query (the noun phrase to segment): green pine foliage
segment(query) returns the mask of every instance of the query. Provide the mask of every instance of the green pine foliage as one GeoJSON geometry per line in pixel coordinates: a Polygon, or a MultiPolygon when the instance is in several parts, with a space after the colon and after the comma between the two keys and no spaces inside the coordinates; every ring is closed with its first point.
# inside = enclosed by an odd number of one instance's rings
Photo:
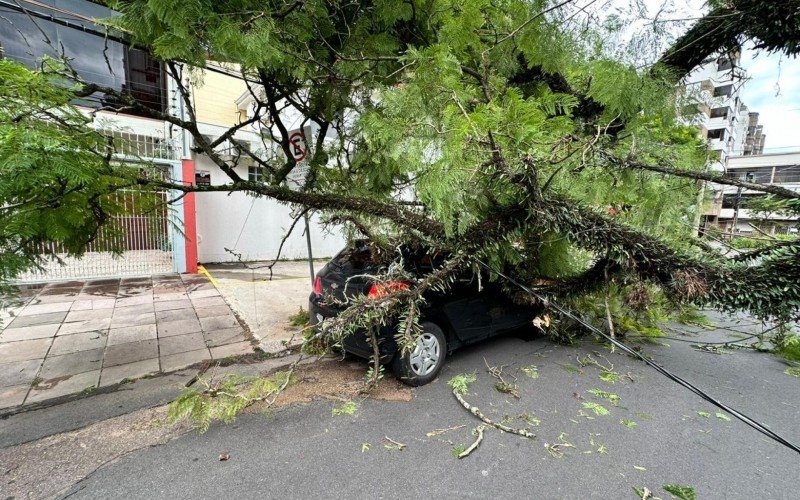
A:
{"type": "Polygon", "coordinates": [[[278,372],[269,377],[243,377],[236,375],[228,375],[218,381],[201,379],[169,405],[167,418],[170,424],[186,419],[202,433],[206,432],[214,420],[229,424],[247,407],[257,402],[277,397],[291,382],[291,372],[278,372]]]}
{"type": "Polygon", "coordinates": [[[78,256],[84,253],[87,243],[93,242],[98,248],[114,252],[119,250],[115,236],[121,233],[116,217],[129,213],[135,196],[137,211],[158,210],[162,199],[138,188],[136,180],[139,170],[147,165],[131,168],[112,161],[117,148],[109,136],[91,127],[92,118],[71,104],[77,89],[58,76],[64,73],[65,67],[56,61],[44,59],[40,71],[32,71],[10,60],[0,58],[0,215],[0,286],[27,269],[43,264],[51,256],[51,248],[56,248],[57,253],[78,256]]]}

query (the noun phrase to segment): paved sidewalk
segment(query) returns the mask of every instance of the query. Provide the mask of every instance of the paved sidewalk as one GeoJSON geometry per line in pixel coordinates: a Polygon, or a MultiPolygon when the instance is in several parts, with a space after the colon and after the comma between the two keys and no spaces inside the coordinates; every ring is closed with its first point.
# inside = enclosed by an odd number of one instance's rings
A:
{"type": "Polygon", "coordinates": [[[210,281],[205,276],[171,274],[151,277],[78,281],[25,286],[20,291],[21,303],[2,311],[0,337],[0,409],[7,409],[113,385],[124,381],[162,372],[171,372],[199,362],[253,352],[253,348],[233,312],[210,281]]]}
{"type": "MultiPolygon", "coordinates": [[[[227,302],[246,323],[262,350],[268,353],[275,354],[285,351],[288,345],[299,344],[302,340],[301,328],[289,325],[289,316],[297,313],[300,308],[308,309],[308,302],[312,287],[307,261],[278,261],[274,267],[271,281],[268,268],[263,267],[263,263],[251,263],[246,266],[236,263],[205,265],[206,269],[215,280],[219,290],[227,302]]],[[[325,264],[325,260],[314,261],[315,270],[319,271],[325,264]]]]}

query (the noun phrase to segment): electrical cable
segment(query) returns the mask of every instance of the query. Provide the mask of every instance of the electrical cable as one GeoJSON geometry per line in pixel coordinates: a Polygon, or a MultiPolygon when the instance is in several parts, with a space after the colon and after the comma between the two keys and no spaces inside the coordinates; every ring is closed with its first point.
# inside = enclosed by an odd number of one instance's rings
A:
{"type": "Polygon", "coordinates": [[[658,372],[692,392],[708,402],[729,413],[739,420],[761,433],[788,448],[800,454],[800,448],[788,441],[759,422],[730,407],[711,396],[691,383],[674,374],[635,350],[590,324],[553,301],[536,292],[503,273],[495,269],[476,257],[473,257],[476,262],[488,270],[493,272],[524,291],[542,301],[545,305],[574,320],[593,333],[602,337],[623,351],[643,361],[658,372]]]}
{"type": "Polygon", "coordinates": [[[640,335],[626,336],[626,338],[647,339],[655,341],[662,340],[667,340],[684,342],[693,344],[714,346],[712,345],[720,345],[737,344],[759,336],[762,334],[753,334],[741,339],[736,339],[729,341],[711,342],[701,341],[684,338],[665,336],[654,336],[640,335]]]}

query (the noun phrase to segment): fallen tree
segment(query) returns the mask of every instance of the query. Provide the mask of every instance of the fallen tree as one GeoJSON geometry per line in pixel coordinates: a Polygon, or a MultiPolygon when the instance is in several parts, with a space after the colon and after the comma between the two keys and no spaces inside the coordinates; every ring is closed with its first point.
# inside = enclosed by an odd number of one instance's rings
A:
{"type": "Polygon", "coordinates": [[[573,1],[451,2],[409,0],[405,2],[293,1],[183,2],[124,0],[109,2],[122,15],[107,21],[111,36],[125,38],[163,60],[186,110],[184,117],[148,108],[125,92],[84,81],[67,60],[44,64],[29,74],[4,61],[2,122],[3,132],[3,166],[2,203],[6,216],[1,227],[4,279],[40,261],[42,243],[67,238],[70,252],[78,255],[118,210],[106,195],[120,189],[170,189],[176,192],[240,191],[313,210],[373,239],[391,261],[391,248],[404,241],[451,253],[450,265],[383,299],[391,308],[359,302],[328,329],[338,335],[405,317],[409,336],[423,291],[443,287],[476,256],[551,296],[575,298],[617,285],[618,293],[638,292],[635,308],[655,307],[655,292],[676,307],[688,304],[746,311],[764,320],[792,321],[800,308],[800,245],[783,241],[758,251],[759,262],[724,259],[696,239],[697,181],[710,181],[765,192],[797,209],[797,193],[778,187],[722,177],[708,171],[709,153],[694,129],[680,124],[676,114],[682,103],[673,85],[700,61],[752,38],[763,49],[796,55],[797,2],[718,2],[646,72],[606,54],[601,27],[576,29],[588,14],[573,1]],[[104,111],[135,109],[141,114],[167,122],[189,134],[197,152],[205,155],[230,177],[229,184],[197,187],[155,179],[118,165],[117,146],[81,114],[61,114],[72,99],[99,94],[106,96],[104,111]],[[219,61],[235,65],[255,104],[256,114],[212,139],[201,133],[186,76],[191,68],[206,68],[219,61]],[[297,167],[282,110],[289,107],[317,126],[308,180],[300,191],[285,188],[286,177],[297,167]],[[283,152],[275,159],[241,145],[236,159],[223,158],[215,148],[244,127],[268,117],[271,124],[265,140],[283,152]],[[234,170],[242,156],[264,171],[266,182],[244,181],[234,170]],[[76,207],[73,223],[49,228],[53,213],[76,207]],[[58,149],[69,169],[52,170],[47,155],[58,149]],[[774,17],[789,20],[785,30],[770,29],[774,17]],[[19,130],[48,132],[36,136],[19,139],[19,130]],[[721,31],[708,28],[722,17],[721,31]],[[69,139],[67,147],[50,146],[69,139]]]}

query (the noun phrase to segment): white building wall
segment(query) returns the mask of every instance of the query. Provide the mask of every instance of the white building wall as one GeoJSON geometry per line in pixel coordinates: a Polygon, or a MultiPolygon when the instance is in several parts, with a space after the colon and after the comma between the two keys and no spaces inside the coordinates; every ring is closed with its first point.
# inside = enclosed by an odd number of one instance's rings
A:
{"type": "Polygon", "coordinates": [[[800,151],[796,152],[777,153],[757,155],[739,156],[731,157],[728,163],[728,168],[735,170],[746,169],[750,167],[775,166],[781,166],[796,165],[800,164],[800,151]]]}
{"type": "MultiPolygon", "coordinates": [[[[244,193],[209,192],[196,194],[198,247],[198,258],[201,263],[237,261],[237,257],[224,249],[226,248],[241,254],[242,260],[268,260],[276,258],[281,239],[292,222],[291,208],[273,200],[262,198],[255,198],[244,193]]],[[[310,221],[313,257],[318,258],[332,257],[345,245],[345,238],[338,228],[328,232],[322,228],[319,218],[315,216],[310,221]]],[[[307,257],[307,247],[302,219],[297,225],[282,249],[281,258],[296,259],[307,257]]],[[[213,186],[230,182],[228,178],[208,157],[199,156],[195,160],[195,170],[209,172],[213,186]]],[[[247,179],[247,167],[240,167],[236,172],[247,179]]]]}

